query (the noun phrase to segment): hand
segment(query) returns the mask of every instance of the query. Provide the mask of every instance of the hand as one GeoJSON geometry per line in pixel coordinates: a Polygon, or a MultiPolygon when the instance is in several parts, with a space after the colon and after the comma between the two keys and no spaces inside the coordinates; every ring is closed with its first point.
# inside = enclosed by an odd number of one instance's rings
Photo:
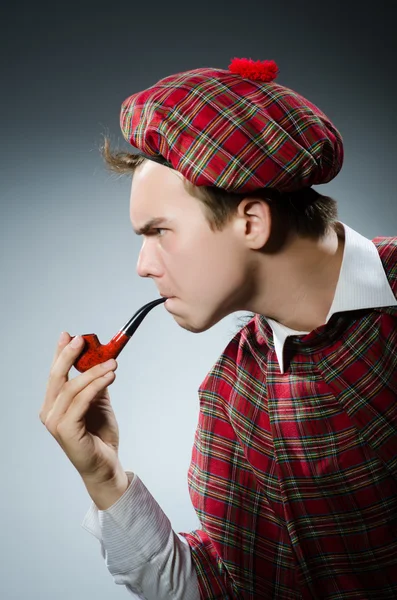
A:
{"type": "Polygon", "coordinates": [[[113,359],[107,362],[93,367],[69,382],[69,371],[84,346],[84,340],[80,337],[78,346],[74,347],[69,343],[71,338],[66,331],[58,344],[51,367],[45,398],[39,416],[42,422],[60,445],[85,482],[97,485],[113,480],[122,469],[118,459],[119,429],[110,401],[108,386],[114,381],[116,376],[114,372],[117,368],[117,362],[113,359]]]}

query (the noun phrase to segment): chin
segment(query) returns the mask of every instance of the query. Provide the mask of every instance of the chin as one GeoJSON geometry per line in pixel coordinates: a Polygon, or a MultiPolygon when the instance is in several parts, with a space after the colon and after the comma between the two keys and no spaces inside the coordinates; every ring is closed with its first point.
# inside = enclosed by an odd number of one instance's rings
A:
{"type": "Polygon", "coordinates": [[[178,323],[179,326],[188,331],[192,333],[202,333],[208,330],[220,321],[220,318],[216,319],[214,318],[210,321],[200,323],[196,321],[193,322],[185,319],[177,315],[173,315],[174,320],[178,323]]]}
{"type": "Polygon", "coordinates": [[[181,317],[177,315],[173,315],[174,319],[181,328],[192,333],[200,333],[209,328],[206,327],[200,327],[187,321],[181,317]]]}
{"type": "Polygon", "coordinates": [[[166,309],[172,316],[179,326],[188,331],[194,333],[201,333],[208,330],[224,318],[225,314],[218,311],[218,314],[214,313],[208,315],[202,314],[197,314],[197,311],[193,305],[191,308],[192,312],[196,311],[196,313],[191,319],[185,312],[185,317],[182,313],[184,312],[183,308],[172,310],[172,305],[174,298],[170,298],[170,303],[167,307],[168,301],[164,305],[166,309]]]}

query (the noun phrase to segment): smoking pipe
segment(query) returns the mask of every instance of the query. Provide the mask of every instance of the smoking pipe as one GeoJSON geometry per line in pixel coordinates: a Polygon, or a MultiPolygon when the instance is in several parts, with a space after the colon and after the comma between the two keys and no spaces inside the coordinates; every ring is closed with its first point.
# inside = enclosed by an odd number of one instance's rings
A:
{"type": "Polygon", "coordinates": [[[106,361],[112,358],[116,358],[131,338],[133,334],[148,313],[156,306],[165,302],[168,298],[162,298],[150,302],[137,311],[124,327],[118,331],[114,337],[105,345],[101,344],[96,334],[87,334],[81,335],[85,341],[84,348],[77,358],[73,366],[80,372],[84,372],[96,365],[106,361]]]}

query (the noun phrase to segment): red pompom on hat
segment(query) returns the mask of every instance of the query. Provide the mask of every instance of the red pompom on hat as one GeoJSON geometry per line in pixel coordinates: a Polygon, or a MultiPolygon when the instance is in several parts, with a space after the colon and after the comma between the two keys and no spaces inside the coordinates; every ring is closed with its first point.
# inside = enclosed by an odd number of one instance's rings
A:
{"type": "Polygon", "coordinates": [[[272,60],[254,61],[252,59],[242,58],[233,58],[228,68],[231,73],[238,74],[247,79],[254,81],[272,82],[277,77],[279,70],[276,62],[272,60]]]}

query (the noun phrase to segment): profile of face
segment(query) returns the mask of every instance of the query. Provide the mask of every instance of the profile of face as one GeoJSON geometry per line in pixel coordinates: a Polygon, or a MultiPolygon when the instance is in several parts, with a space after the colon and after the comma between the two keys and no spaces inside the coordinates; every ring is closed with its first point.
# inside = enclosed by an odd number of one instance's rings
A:
{"type": "Polygon", "coordinates": [[[185,329],[197,333],[205,331],[229,314],[238,310],[246,310],[246,302],[254,290],[252,253],[247,245],[245,232],[246,222],[244,218],[236,218],[221,231],[212,231],[206,219],[202,203],[187,192],[183,185],[183,177],[180,173],[153,161],[146,160],[135,171],[132,180],[130,203],[130,220],[136,233],[154,219],[163,219],[145,230],[136,270],[140,277],[149,277],[153,280],[160,294],[170,297],[165,306],[178,324],[185,329]]]}

